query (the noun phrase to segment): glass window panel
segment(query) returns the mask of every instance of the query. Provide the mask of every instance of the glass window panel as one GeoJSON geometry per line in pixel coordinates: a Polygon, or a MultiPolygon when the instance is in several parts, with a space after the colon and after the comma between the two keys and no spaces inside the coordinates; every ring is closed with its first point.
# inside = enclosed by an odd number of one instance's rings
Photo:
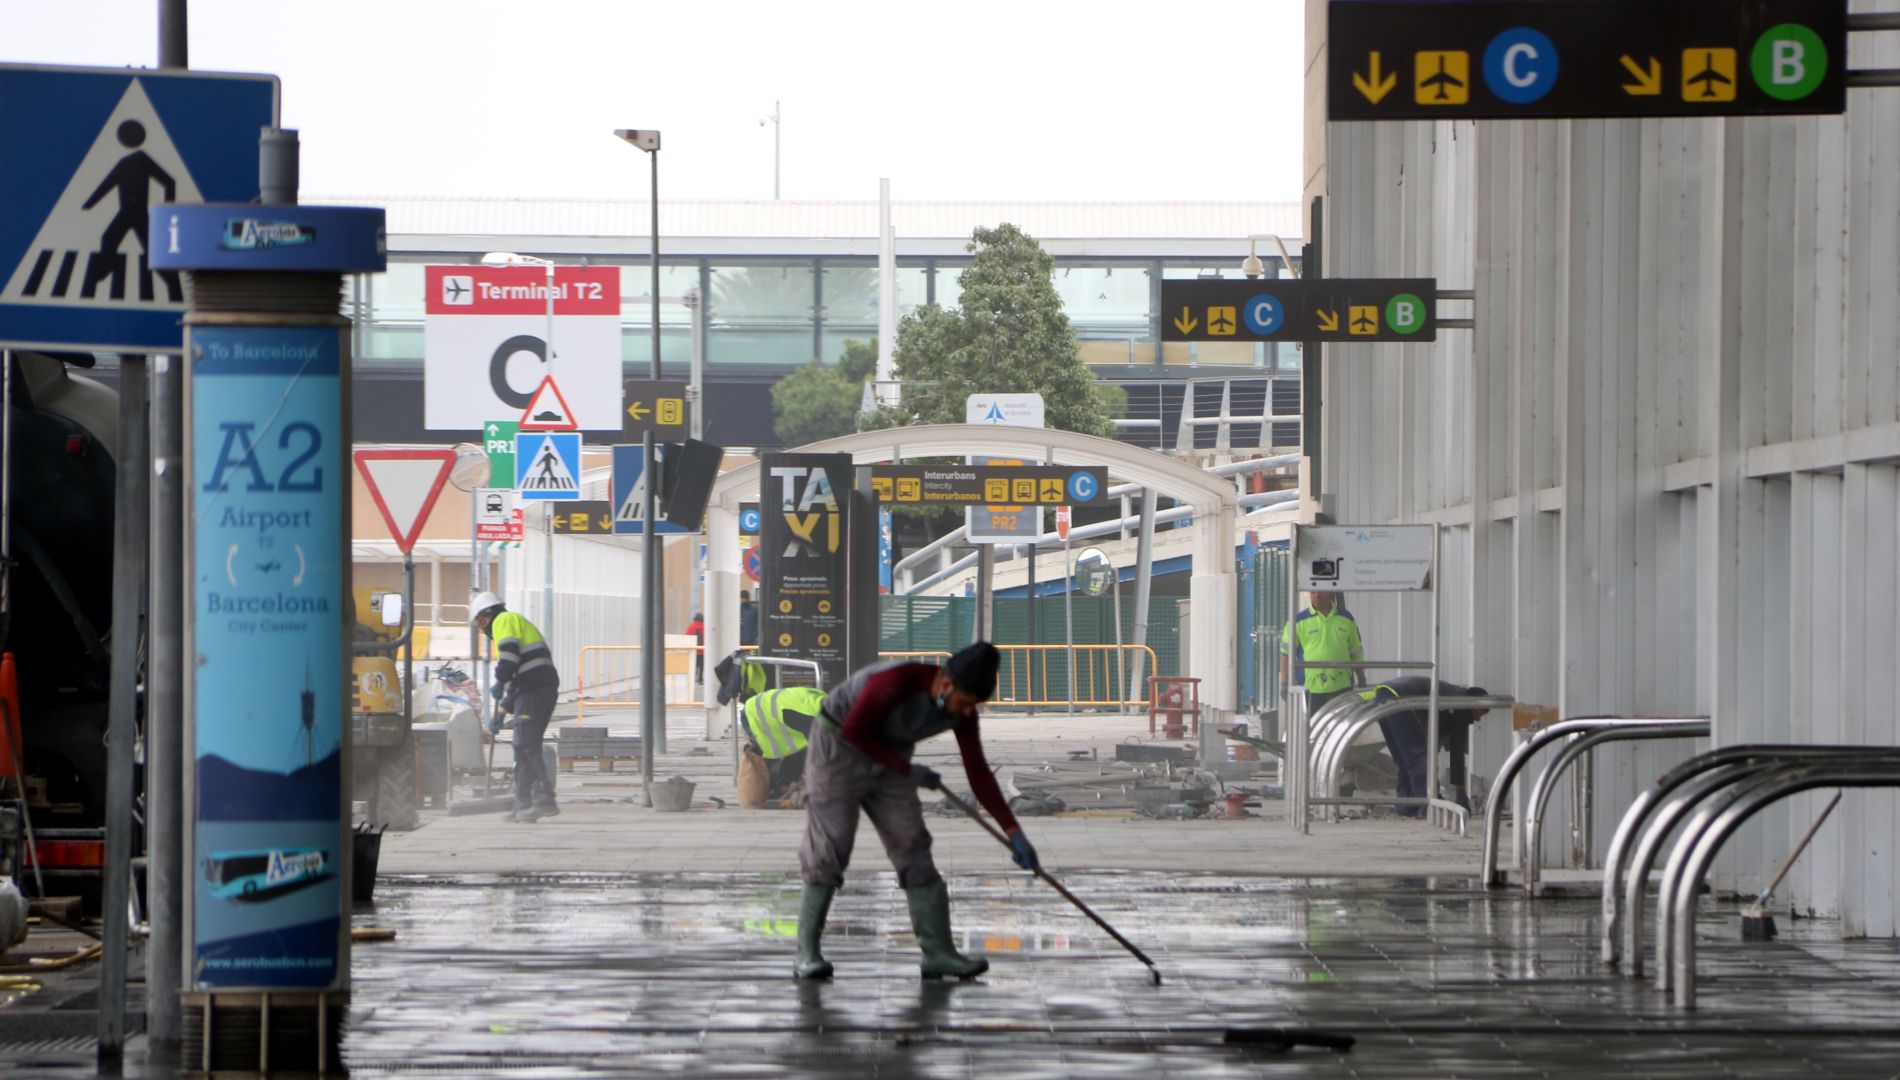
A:
{"type": "Polygon", "coordinates": [[[842,358],[846,342],[854,340],[868,343],[876,341],[877,329],[876,325],[837,326],[827,323],[823,333],[823,347],[821,357],[826,363],[836,363],[842,358]]]}
{"type": "Polygon", "coordinates": [[[1082,340],[1078,342],[1082,359],[1087,365],[1108,366],[1151,365],[1153,360],[1153,344],[1149,341],[1139,341],[1132,339],[1111,339],[1107,340],[1082,340]]]}
{"type": "MultiPolygon", "coordinates": [[[[660,270],[660,318],[663,336],[673,327],[683,329],[691,325],[691,312],[680,300],[690,291],[699,289],[700,282],[697,262],[667,264],[663,258],[660,270]]],[[[622,325],[650,334],[652,273],[649,263],[639,262],[619,265],[622,325]]]]}
{"type": "Polygon", "coordinates": [[[970,265],[967,260],[940,260],[936,263],[935,296],[935,304],[946,309],[958,306],[961,293],[960,274],[970,265]]]}
{"type": "Polygon", "coordinates": [[[1070,265],[1056,267],[1052,282],[1071,322],[1079,333],[1095,336],[1114,334],[1147,334],[1150,327],[1150,272],[1148,267],[1135,265],[1101,266],[1070,265]]]}
{"type": "Polygon", "coordinates": [[[707,354],[708,363],[799,365],[814,359],[814,271],[809,263],[780,263],[776,264],[722,265],[711,267],[707,354]]]}
{"type": "Polygon", "coordinates": [[[1261,353],[1257,344],[1250,342],[1194,342],[1195,362],[1201,366],[1255,366],[1261,353]]]}

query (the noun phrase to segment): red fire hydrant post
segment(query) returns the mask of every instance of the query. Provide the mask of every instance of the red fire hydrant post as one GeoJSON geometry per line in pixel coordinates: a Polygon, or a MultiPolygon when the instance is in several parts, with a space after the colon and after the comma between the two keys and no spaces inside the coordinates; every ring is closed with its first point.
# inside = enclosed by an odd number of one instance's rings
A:
{"type": "Polygon", "coordinates": [[[1175,676],[1150,676],[1150,734],[1155,734],[1157,720],[1161,720],[1161,733],[1163,738],[1176,739],[1187,737],[1186,721],[1191,717],[1193,730],[1197,736],[1199,731],[1200,707],[1198,696],[1199,677],[1175,676]]]}

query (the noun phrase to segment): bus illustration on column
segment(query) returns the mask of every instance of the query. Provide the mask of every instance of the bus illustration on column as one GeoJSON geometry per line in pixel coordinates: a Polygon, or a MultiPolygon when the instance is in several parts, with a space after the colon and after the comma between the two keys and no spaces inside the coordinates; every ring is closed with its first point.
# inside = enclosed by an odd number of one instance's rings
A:
{"type": "Polygon", "coordinates": [[[271,849],[215,853],[204,860],[204,875],[213,895],[221,899],[237,901],[263,901],[291,893],[334,876],[328,853],[320,849],[271,849]]]}

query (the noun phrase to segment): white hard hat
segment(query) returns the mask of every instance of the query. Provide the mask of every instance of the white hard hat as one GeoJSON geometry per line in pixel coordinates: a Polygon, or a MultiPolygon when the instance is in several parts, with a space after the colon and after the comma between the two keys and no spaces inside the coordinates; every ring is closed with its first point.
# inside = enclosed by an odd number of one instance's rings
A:
{"type": "Polygon", "coordinates": [[[472,619],[495,612],[505,607],[505,602],[492,592],[482,592],[471,601],[470,610],[472,619]]]}

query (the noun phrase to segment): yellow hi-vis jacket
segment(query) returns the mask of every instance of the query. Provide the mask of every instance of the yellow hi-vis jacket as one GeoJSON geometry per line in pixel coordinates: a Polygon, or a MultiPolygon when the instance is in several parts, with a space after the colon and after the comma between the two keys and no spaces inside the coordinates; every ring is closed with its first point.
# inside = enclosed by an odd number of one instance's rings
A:
{"type": "Polygon", "coordinates": [[[1282,652],[1290,655],[1291,677],[1296,680],[1303,679],[1305,688],[1311,693],[1332,693],[1348,689],[1354,684],[1354,673],[1350,670],[1314,666],[1330,661],[1363,661],[1364,655],[1356,623],[1350,613],[1337,603],[1330,614],[1322,614],[1306,608],[1300,611],[1294,624],[1283,629],[1282,652]]]}
{"type": "Polygon", "coordinates": [[[792,687],[756,695],[745,702],[744,717],[753,742],[767,760],[783,760],[807,747],[807,736],[787,723],[786,713],[794,714],[800,727],[809,730],[810,723],[819,713],[825,695],[822,691],[808,687],[792,687]]]}

